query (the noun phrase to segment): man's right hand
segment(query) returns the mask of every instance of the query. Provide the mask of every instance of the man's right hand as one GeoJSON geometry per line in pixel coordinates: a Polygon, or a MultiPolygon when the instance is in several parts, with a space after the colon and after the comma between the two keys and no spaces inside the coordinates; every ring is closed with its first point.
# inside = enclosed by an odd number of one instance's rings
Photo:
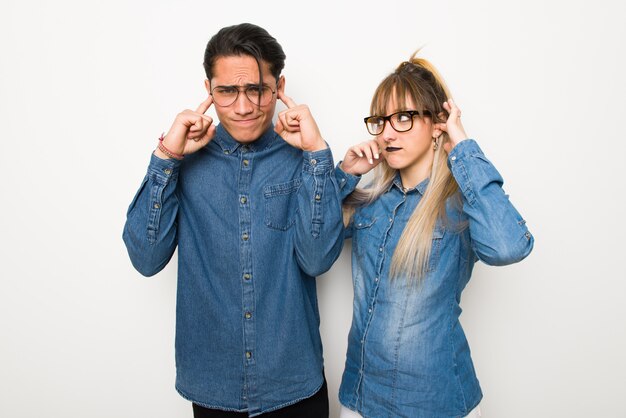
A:
{"type": "MultiPolygon", "coordinates": [[[[171,152],[184,155],[191,154],[206,146],[215,136],[216,128],[211,117],[204,114],[213,103],[212,95],[210,96],[194,111],[187,109],[177,115],[169,131],[163,140],[163,145],[171,152]]],[[[158,157],[164,159],[169,159],[169,157],[158,149],[153,153],[158,157]]]]}

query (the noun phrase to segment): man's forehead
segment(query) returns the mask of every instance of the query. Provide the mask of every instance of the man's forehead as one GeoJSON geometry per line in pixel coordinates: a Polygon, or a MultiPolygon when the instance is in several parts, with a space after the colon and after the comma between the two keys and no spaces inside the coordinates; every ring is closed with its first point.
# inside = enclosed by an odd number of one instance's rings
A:
{"type": "MultiPolygon", "coordinates": [[[[233,56],[224,56],[220,57],[215,60],[212,72],[212,82],[220,84],[235,85],[255,84],[259,82],[259,65],[253,56],[246,55],[235,55],[233,56]]],[[[263,75],[263,79],[265,83],[275,81],[270,71],[270,65],[265,61],[261,60],[259,61],[263,75]]]]}

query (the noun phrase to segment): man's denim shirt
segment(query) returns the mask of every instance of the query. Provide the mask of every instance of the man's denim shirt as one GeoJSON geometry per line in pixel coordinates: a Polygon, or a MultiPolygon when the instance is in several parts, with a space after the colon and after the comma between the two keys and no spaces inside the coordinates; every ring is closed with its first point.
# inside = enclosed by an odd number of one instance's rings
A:
{"type": "Polygon", "coordinates": [[[144,276],[154,275],[166,266],[178,245],[178,270],[176,343],[177,389],[183,397],[205,407],[234,411],[247,411],[252,416],[286,406],[315,394],[323,383],[323,360],[315,277],[327,271],[339,255],[343,244],[343,233],[339,190],[334,176],[331,150],[304,152],[289,145],[270,128],[261,138],[245,146],[238,143],[219,125],[216,137],[204,148],[180,161],[152,156],[147,175],[129,209],[123,237],[133,264],[144,276]]]}
{"type": "MultiPolygon", "coordinates": [[[[534,241],[523,220],[501,188],[503,180],[492,164],[488,161],[474,140],[466,140],[458,144],[448,156],[448,165],[459,186],[460,196],[448,200],[445,220],[438,220],[432,238],[432,246],[427,275],[418,284],[403,277],[390,280],[389,269],[392,256],[404,227],[425,192],[428,179],[405,193],[398,176],[388,191],[372,204],[357,209],[345,235],[352,238],[352,260],[354,295],[353,320],[349,336],[347,358],[339,395],[342,404],[366,417],[402,417],[421,418],[464,417],[480,402],[482,395],[472,362],[469,347],[459,320],[461,293],[469,280],[474,263],[479,259],[490,265],[504,265],[520,261],[530,253],[534,241]]],[[[355,178],[336,168],[338,182],[349,184],[343,191],[344,197],[354,188],[355,178]]]]}

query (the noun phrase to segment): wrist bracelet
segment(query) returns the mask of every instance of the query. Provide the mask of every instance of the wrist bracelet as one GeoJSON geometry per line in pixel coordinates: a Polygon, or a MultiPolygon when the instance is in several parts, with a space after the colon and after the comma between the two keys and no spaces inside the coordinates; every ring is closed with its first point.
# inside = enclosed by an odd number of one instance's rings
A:
{"type": "Polygon", "coordinates": [[[163,144],[164,136],[163,132],[159,138],[159,140],[158,149],[166,155],[171,158],[177,159],[178,160],[182,160],[184,157],[184,155],[175,153],[168,149],[168,148],[163,144]]]}

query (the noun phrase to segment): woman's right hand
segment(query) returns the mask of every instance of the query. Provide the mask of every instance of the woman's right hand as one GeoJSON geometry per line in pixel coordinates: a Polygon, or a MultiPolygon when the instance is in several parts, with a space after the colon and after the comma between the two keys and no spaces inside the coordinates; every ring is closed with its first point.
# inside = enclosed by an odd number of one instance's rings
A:
{"type": "Polygon", "coordinates": [[[345,172],[352,175],[361,175],[367,173],[379,164],[382,160],[378,144],[376,140],[370,140],[358,144],[349,148],[340,166],[341,169],[345,172]]]}

